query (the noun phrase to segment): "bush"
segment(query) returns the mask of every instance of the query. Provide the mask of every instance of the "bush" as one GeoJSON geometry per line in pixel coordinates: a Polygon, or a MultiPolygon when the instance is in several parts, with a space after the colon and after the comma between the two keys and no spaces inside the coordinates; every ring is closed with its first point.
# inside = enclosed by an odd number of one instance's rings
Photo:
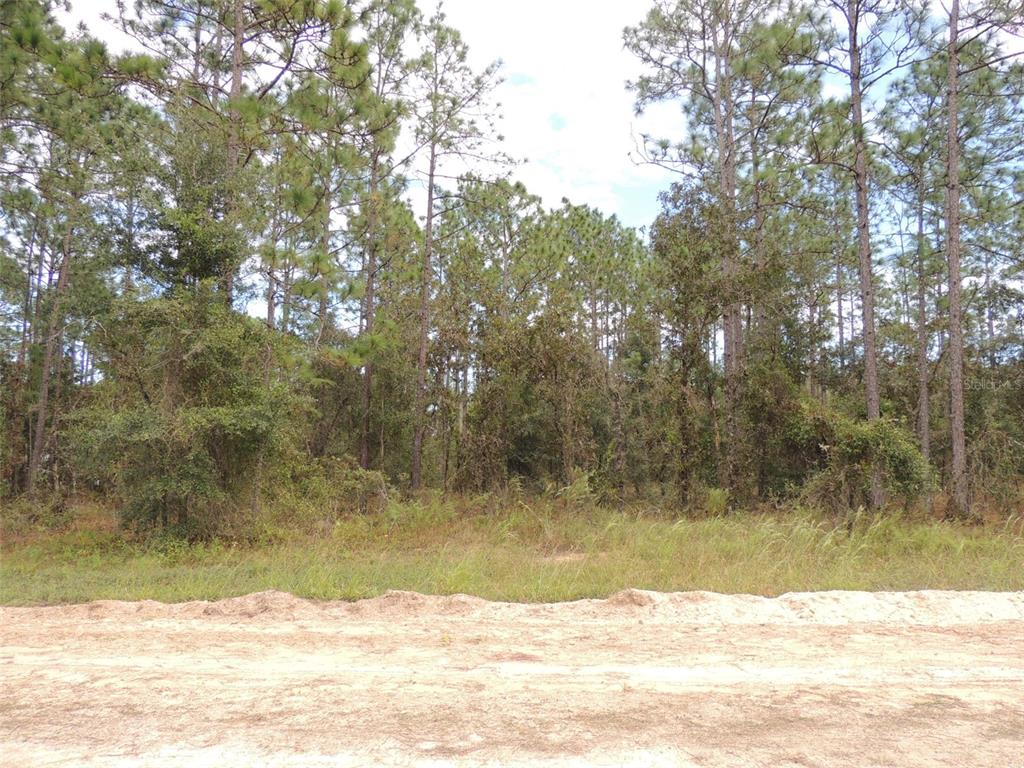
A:
{"type": "Polygon", "coordinates": [[[565,508],[577,510],[588,510],[593,508],[597,505],[598,499],[592,487],[593,472],[577,470],[572,471],[569,484],[550,490],[549,495],[560,500],[565,508]]]}
{"type": "Polygon", "coordinates": [[[257,508],[265,469],[285,454],[288,443],[297,439],[296,424],[301,424],[305,404],[286,380],[278,356],[281,341],[260,322],[232,311],[210,290],[202,288],[194,293],[180,292],[166,298],[121,303],[95,340],[108,364],[95,401],[75,413],[70,432],[76,466],[86,477],[108,484],[123,497],[123,521],[138,528],[171,527],[187,538],[206,538],[223,529],[240,510],[257,508]]]}
{"type": "Polygon", "coordinates": [[[934,483],[933,472],[909,434],[891,421],[884,419],[869,422],[855,419],[806,401],[790,424],[789,435],[794,442],[802,446],[805,454],[816,454],[818,467],[803,488],[802,497],[808,503],[838,512],[869,506],[872,476],[877,469],[880,473],[886,497],[907,507],[922,496],[934,483]]]}
{"type": "Polygon", "coordinates": [[[359,513],[380,513],[385,510],[394,494],[383,474],[377,471],[363,469],[351,458],[326,457],[316,460],[306,460],[294,470],[292,478],[281,484],[273,503],[281,525],[294,528],[323,528],[331,525],[344,516],[359,513]]]}
{"type": "Polygon", "coordinates": [[[724,515],[729,511],[730,497],[729,489],[717,488],[712,487],[706,490],[704,502],[704,512],[709,516],[715,517],[724,515]]]}
{"type": "Polygon", "coordinates": [[[4,502],[0,526],[3,534],[7,536],[21,534],[34,529],[55,530],[66,528],[73,520],[66,498],[59,494],[50,494],[33,499],[21,497],[4,502]]]}

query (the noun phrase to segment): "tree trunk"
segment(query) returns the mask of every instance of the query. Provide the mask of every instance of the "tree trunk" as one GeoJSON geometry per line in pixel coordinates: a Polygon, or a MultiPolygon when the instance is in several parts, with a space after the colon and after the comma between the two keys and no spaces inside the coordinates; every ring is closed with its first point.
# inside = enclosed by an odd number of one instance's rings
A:
{"type": "Polygon", "coordinates": [[[949,298],[950,318],[949,341],[950,389],[950,414],[952,453],[952,515],[963,518],[971,515],[966,462],[964,396],[964,357],[961,292],[962,288],[960,256],[960,202],[958,108],[958,49],[959,0],[952,0],[950,15],[948,53],[947,94],[948,132],[946,223],[946,245],[949,275],[949,298]]]}
{"type": "Polygon", "coordinates": [[[26,264],[27,278],[24,299],[21,328],[19,350],[17,360],[18,370],[23,373],[24,367],[27,362],[31,328],[31,319],[33,300],[34,255],[38,231],[38,216],[34,221],[27,250],[26,264]]]}
{"type": "Polygon", "coordinates": [[[425,223],[419,313],[420,326],[417,368],[417,381],[414,418],[414,432],[410,474],[410,486],[413,491],[419,490],[422,484],[422,455],[424,435],[426,426],[427,368],[431,267],[436,163],[436,144],[432,143],[430,149],[427,195],[427,210],[425,223]]]}
{"type": "Polygon", "coordinates": [[[928,342],[925,255],[924,218],[925,191],[924,186],[923,169],[920,169],[917,209],[917,286],[916,294],[917,314],[917,341],[918,405],[917,430],[921,452],[926,461],[930,461],[930,406],[929,383],[928,342]]]}
{"type": "MultiPolygon", "coordinates": [[[[233,41],[231,67],[231,81],[229,95],[229,132],[227,146],[227,169],[230,186],[228,204],[228,215],[233,218],[237,207],[237,178],[240,161],[240,132],[241,114],[238,107],[242,89],[243,49],[244,38],[243,5],[242,0],[234,0],[232,8],[233,24],[233,41]]],[[[233,261],[225,266],[226,271],[222,278],[224,290],[229,306],[232,302],[235,265],[233,261]]]]}
{"type": "Polygon", "coordinates": [[[135,221],[138,207],[135,196],[135,190],[132,186],[126,206],[127,220],[126,224],[128,257],[124,266],[124,272],[122,284],[123,294],[131,294],[135,289],[133,274],[133,269],[135,265],[136,252],[135,221]]]}
{"type": "Polygon", "coordinates": [[[985,343],[988,351],[987,355],[989,367],[995,369],[998,364],[998,357],[996,349],[996,339],[994,315],[992,308],[991,292],[993,268],[991,254],[987,249],[984,253],[984,282],[983,286],[985,295],[985,343]]]}
{"type": "MultiPolygon", "coordinates": [[[[715,59],[716,74],[713,104],[718,153],[720,201],[723,205],[728,241],[725,251],[724,272],[731,286],[737,276],[739,244],[736,217],[737,170],[733,122],[735,108],[731,85],[731,23],[729,8],[722,10],[721,28],[717,29],[715,59]]],[[[738,416],[739,386],[738,375],[742,365],[742,314],[739,302],[730,296],[725,307],[723,321],[724,332],[725,442],[722,477],[724,484],[738,496],[740,453],[743,449],[741,430],[738,416]]]]}
{"type": "MultiPolygon", "coordinates": [[[[851,104],[855,142],[854,172],[856,184],[856,200],[860,288],[862,308],[866,401],[867,419],[871,421],[880,419],[880,397],[878,375],[874,312],[874,293],[869,222],[869,178],[862,101],[861,70],[861,55],[857,35],[857,0],[848,0],[851,104]]],[[[880,467],[873,472],[870,503],[873,509],[879,509],[884,501],[883,489],[880,467]]]]}
{"type": "Polygon", "coordinates": [[[321,235],[322,261],[318,268],[318,275],[320,282],[318,293],[318,330],[316,340],[316,347],[321,344],[327,331],[331,324],[329,314],[329,300],[328,265],[330,260],[331,224],[330,219],[331,215],[330,194],[325,189],[325,218],[321,235]]]}
{"type": "Polygon", "coordinates": [[[38,473],[49,433],[47,425],[50,386],[55,356],[59,355],[58,342],[62,336],[60,327],[64,296],[68,288],[71,256],[71,241],[73,234],[73,223],[69,218],[63,241],[63,257],[60,265],[56,291],[50,314],[45,342],[37,411],[35,432],[26,479],[26,488],[29,495],[34,493],[38,473]]]}
{"type": "Polygon", "coordinates": [[[622,379],[616,371],[616,383],[612,391],[613,418],[615,434],[615,470],[616,486],[618,497],[617,501],[620,507],[625,501],[625,488],[628,445],[627,446],[628,434],[625,423],[622,388],[622,379]]]}
{"type": "Polygon", "coordinates": [[[834,236],[836,247],[836,288],[839,366],[841,371],[846,372],[846,355],[845,326],[843,305],[845,290],[845,285],[843,264],[844,244],[838,218],[835,225],[834,236]]]}
{"type": "MultiPolygon", "coordinates": [[[[757,143],[756,133],[752,133],[750,150],[751,154],[751,174],[753,181],[752,189],[754,214],[754,249],[756,265],[761,280],[764,280],[767,267],[767,257],[765,239],[765,209],[762,201],[761,182],[759,177],[760,155],[757,143]]],[[[754,310],[753,325],[757,337],[757,343],[762,346],[769,335],[765,327],[767,316],[765,303],[763,298],[756,302],[754,310]]]]}
{"type": "MultiPolygon", "coordinates": [[[[375,281],[377,266],[378,190],[379,159],[375,150],[371,164],[369,183],[369,204],[367,212],[366,281],[364,299],[364,332],[369,340],[374,330],[375,310],[375,281]]],[[[370,469],[370,442],[373,363],[368,359],[365,364],[363,372],[361,405],[362,415],[360,442],[360,464],[363,469],[370,469]]]]}
{"type": "Polygon", "coordinates": [[[276,280],[273,267],[268,265],[267,270],[266,310],[266,321],[268,328],[272,330],[275,328],[276,296],[276,280]]]}
{"type": "Polygon", "coordinates": [[[465,425],[468,402],[468,365],[465,364],[465,357],[463,354],[462,366],[459,375],[460,376],[458,389],[459,393],[458,404],[458,433],[460,447],[465,434],[465,425]]]}
{"type": "Polygon", "coordinates": [[[30,344],[37,344],[41,342],[40,334],[43,327],[43,298],[46,292],[53,284],[53,278],[54,250],[53,245],[45,235],[45,231],[40,245],[37,265],[34,296],[34,303],[30,325],[30,344]],[[47,251],[50,255],[47,259],[47,251]]]}

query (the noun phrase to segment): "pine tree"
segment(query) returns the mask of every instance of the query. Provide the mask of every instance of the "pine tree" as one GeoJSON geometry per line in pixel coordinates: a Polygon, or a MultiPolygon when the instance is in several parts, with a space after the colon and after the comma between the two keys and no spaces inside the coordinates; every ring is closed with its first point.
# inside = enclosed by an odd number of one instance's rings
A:
{"type": "Polygon", "coordinates": [[[474,74],[468,63],[468,48],[457,31],[446,24],[444,14],[438,10],[424,28],[425,50],[417,66],[417,74],[422,90],[415,135],[427,154],[426,183],[426,214],[423,232],[422,259],[419,289],[416,400],[410,474],[410,488],[417,491],[422,483],[423,444],[426,430],[427,384],[431,289],[433,281],[434,221],[438,211],[440,162],[455,157],[479,157],[485,140],[492,134],[489,99],[496,82],[497,64],[487,67],[482,73],[474,74]]]}

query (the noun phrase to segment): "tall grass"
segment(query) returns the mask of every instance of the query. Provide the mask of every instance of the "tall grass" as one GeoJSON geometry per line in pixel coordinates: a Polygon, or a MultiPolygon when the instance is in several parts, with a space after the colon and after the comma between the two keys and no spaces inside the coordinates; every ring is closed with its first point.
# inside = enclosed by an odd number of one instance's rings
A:
{"type": "Polygon", "coordinates": [[[557,500],[485,506],[465,500],[392,503],[380,514],[343,518],[318,537],[291,538],[259,546],[233,546],[221,543],[189,545],[171,539],[129,543],[117,531],[88,528],[5,544],[0,562],[0,604],[38,604],[107,599],[175,601],[218,598],[273,588],[312,598],[351,599],[375,596],[391,588],[441,594],[463,592],[499,601],[555,601],[606,596],[625,587],[670,591],[699,589],[722,592],[776,595],[787,591],[953,589],[1024,590],[1024,537],[1016,520],[1001,526],[965,527],[930,521],[861,515],[843,526],[803,512],[767,516],[737,515],[675,520],[641,509],[626,512],[576,507],[557,500]]]}

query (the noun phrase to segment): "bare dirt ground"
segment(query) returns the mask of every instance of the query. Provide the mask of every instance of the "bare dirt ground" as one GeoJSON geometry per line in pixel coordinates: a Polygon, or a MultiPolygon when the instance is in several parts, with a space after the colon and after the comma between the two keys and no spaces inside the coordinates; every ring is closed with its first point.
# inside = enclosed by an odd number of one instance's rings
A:
{"type": "Polygon", "coordinates": [[[692,766],[964,766],[1024,768],[1024,593],[807,593],[771,599],[699,593],[662,594],[629,590],[604,601],[533,605],[491,603],[467,596],[431,597],[399,592],[356,603],[316,603],[272,591],[218,602],[178,604],[98,602],[87,605],[0,609],[0,763],[4,766],[228,766],[692,766]]]}

